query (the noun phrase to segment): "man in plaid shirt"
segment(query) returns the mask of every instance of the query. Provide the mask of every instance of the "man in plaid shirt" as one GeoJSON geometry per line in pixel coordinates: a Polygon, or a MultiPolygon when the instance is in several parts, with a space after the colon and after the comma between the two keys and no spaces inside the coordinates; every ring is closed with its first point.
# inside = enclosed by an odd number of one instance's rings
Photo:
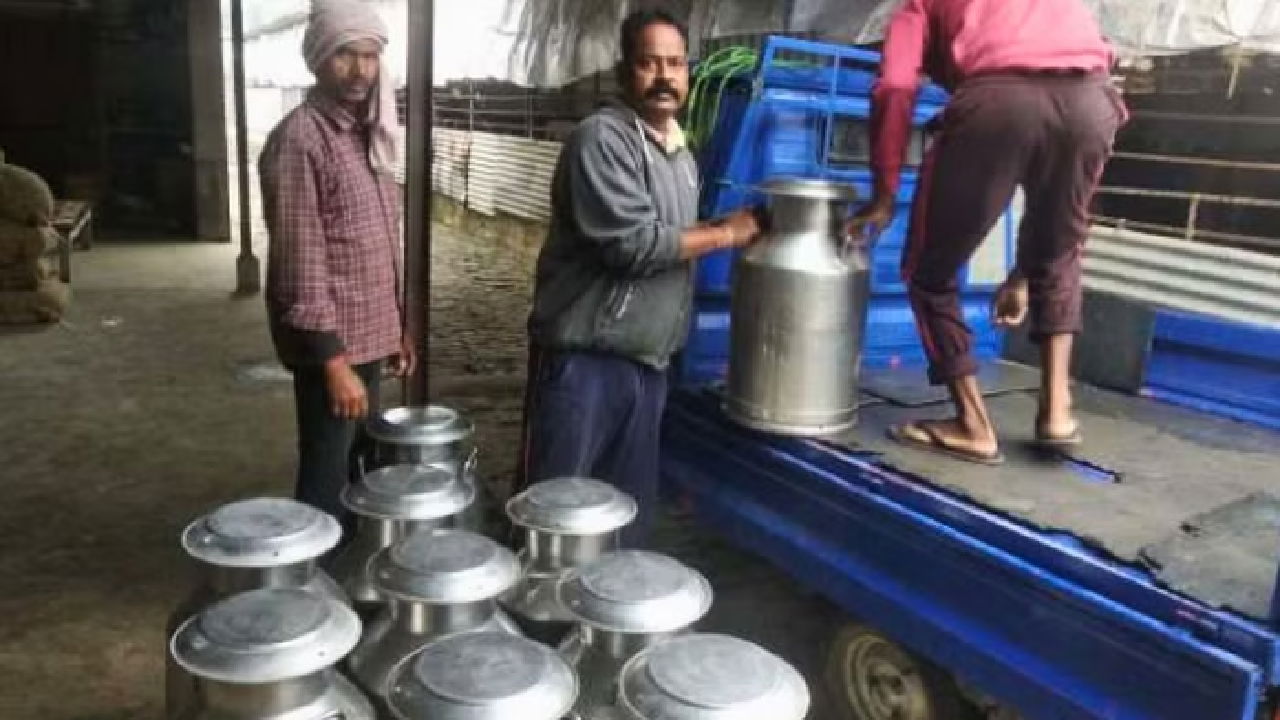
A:
{"type": "Polygon", "coordinates": [[[348,521],[339,495],[354,471],[353,448],[360,422],[376,405],[376,391],[387,360],[399,375],[411,373],[415,362],[412,344],[403,336],[400,291],[399,196],[393,176],[395,114],[393,89],[378,68],[388,33],[370,6],[357,0],[329,1],[315,5],[304,41],[304,55],[318,82],[304,101],[273,130],[262,153],[260,165],[264,209],[270,237],[266,300],[273,341],[280,359],[293,373],[300,456],[295,497],[348,521]]]}

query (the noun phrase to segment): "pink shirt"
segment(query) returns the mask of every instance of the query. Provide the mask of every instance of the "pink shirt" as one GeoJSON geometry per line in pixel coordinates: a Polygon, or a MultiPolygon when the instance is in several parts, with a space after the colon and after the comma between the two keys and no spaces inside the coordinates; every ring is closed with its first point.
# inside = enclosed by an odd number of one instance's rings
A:
{"type": "Polygon", "coordinates": [[[876,191],[894,195],[897,190],[903,157],[910,135],[911,115],[922,72],[951,91],[975,74],[1003,71],[1050,70],[1109,70],[1114,57],[1090,11],[1081,0],[905,0],[891,19],[884,44],[881,76],[874,91],[871,128],[876,191]]]}

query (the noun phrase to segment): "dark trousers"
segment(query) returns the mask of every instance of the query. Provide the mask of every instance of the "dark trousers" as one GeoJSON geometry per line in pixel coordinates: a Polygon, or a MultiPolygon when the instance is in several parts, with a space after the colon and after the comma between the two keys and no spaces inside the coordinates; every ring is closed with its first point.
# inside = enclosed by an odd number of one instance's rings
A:
{"type": "MultiPolygon", "coordinates": [[[[340,419],[333,414],[323,366],[304,366],[293,371],[294,382],[299,461],[294,497],[332,515],[341,522],[349,535],[353,519],[340,500],[340,494],[348,483],[359,478],[360,458],[368,456],[371,442],[363,432],[363,422],[340,419]]],[[[364,384],[369,396],[370,413],[376,409],[383,360],[352,367],[364,384]]]]}
{"type": "Polygon", "coordinates": [[[667,374],[613,354],[544,352],[531,347],[524,419],[524,436],[517,492],[538,481],[569,476],[586,477],[606,481],[635,498],[640,508],[636,520],[622,531],[622,544],[641,548],[647,541],[657,503],[661,420],[667,393],[667,374]]]}
{"type": "Polygon", "coordinates": [[[1083,248],[1089,229],[1089,205],[1110,153],[1116,132],[1125,115],[1122,102],[1103,74],[1058,74],[993,74],[970,79],[956,93],[943,114],[940,132],[926,157],[913,209],[907,249],[903,257],[903,274],[929,363],[930,380],[937,385],[976,373],[971,332],[965,323],[959,299],[958,273],[979,247],[1010,202],[1018,185],[1023,187],[1027,204],[1018,237],[1017,267],[1028,280],[1030,292],[1030,330],[1033,338],[1081,331],[1083,248]]]}

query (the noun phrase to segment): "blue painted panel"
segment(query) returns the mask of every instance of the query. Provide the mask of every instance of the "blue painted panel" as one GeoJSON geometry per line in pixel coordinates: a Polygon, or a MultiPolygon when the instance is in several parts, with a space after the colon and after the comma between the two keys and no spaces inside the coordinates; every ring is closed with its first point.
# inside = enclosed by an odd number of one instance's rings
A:
{"type": "MultiPolygon", "coordinates": [[[[925,358],[915,319],[906,296],[883,296],[873,298],[868,313],[863,350],[863,366],[868,367],[894,367],[907,364],[924,365],[925,358]]],[[[992,322],[989,310],[992,293],[972,289],[962,297],[962,307],[966,321],[974,333],[974,355],[980,359],[991,359],[999,356],[1002,349],[1002,335],[992,322]]]]}
{"type": "MultiPolygon", "coordinates": [[[[773,440],[729,426],[701,400],[677,391],[667,414],[663,464],[663,478],[691,494],[702,517],[732,540],[765,557],[803,583],[1031,718],[1096,718],[1168,720],[1253,720],[1262,680],[1259,666],[1208,644],[1177,625],[1155,619],[954,527],[947,516],[931,517],[908,508],[886,493],[896,481],[871,471],[858,475],[832,472],[791,449],[808,447],[810,456],[835,457],[816,443],[773,440]]],[[[955,517],[998,524],[1001,519],[956,505],[950,509],[955,517]]],[[[1064,557],[1069,552],[1042,539],[1041,544],[1064,557]]]]}
{"type": "MultiPolygon", "coordinates": [[[[847,94],[868,94],[873,86],[882,57],[881,53],[848,46],[780,36],[767,37],[759,74],[765,87],[784,87],[847,94]],[[796,62],[808,62],[806,67],[796,67],[796,62]],[[839,68],[839,74],[833,77],[833,68],[839,68]]],[[[930,83],[921,89],[919,102],[924,105],[942,105],[948,100],[947,93],[938,86],[930,83]]]]}
{"type": "Polygon", "coordinates": [[[698,299],[688,338],[685,347],[675,362],[680,383],[705,385],[722,382],[726,379],[729,353],[730,323],[729,301],[727,297],[698,299]]]}
{"type": "Polygon", "coordinates": [[[1144,393],[1174,403],[1260,425],[1280,429],[1280,329],[1238,324],[1211,317],[1166,312],[1157,314],[1151,351],[1148,361],[1144,393]]]}

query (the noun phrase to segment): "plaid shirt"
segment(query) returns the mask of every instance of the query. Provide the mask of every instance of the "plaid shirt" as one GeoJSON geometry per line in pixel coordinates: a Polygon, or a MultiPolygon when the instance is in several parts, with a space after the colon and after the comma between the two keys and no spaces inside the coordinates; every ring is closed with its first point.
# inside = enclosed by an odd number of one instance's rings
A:
{"type": "Polygon", "coordinates": [[[303,104],[289,114],[270,134],[259,161],[263,204],[270,239],[266,299],[273,340],[282,363],[290,367],[322,363],[342,353],[353,366],[398,354],[402,335],[400,292],[399,190],[393,178],[375,175],[368,157],[368,132],[349,112],[314,90],[303,104]]]}

